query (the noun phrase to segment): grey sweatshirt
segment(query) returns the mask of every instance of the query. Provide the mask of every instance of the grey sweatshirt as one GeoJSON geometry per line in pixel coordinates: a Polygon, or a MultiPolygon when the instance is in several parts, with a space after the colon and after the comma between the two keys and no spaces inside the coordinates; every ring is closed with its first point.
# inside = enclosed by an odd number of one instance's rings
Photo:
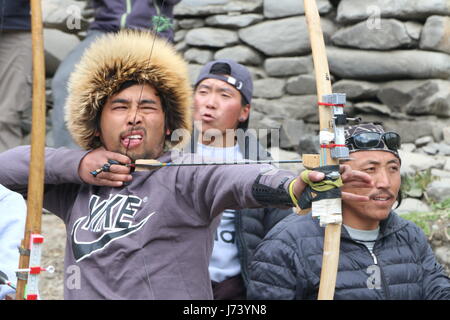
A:
{"type": "MultiPolygon", "coordinates": [[[[286,188],[294,176],[291,172],[279,170],[271,166],[259,165],[165,167],[157,170],[133,173],[133,180],[129,185],[121,188],[100,187],[84,184],[78,176],[79,163],[87,152],[62,149],[46,149],[44,207],[57,215],[65,222],[67,233],[65,260],[64,299],[212,299],[208,266],[213,244],[213,233],[220,219],[213,219],[226,209],[252,208],[261,206],[252,195],[252,186],[259,174],[265,172],[258,183],[277,189],[281,184],[286,188]]],[[[0,183],[13,190],[26,195],[28,179],[29,147],[18,147],[0,154],[0,183]]],[[[157,160],[168,162],[172,159],[169,152],[157,160]]],[[[185,155],[186,161],[191,161],[192,155],[185,155]]]]}

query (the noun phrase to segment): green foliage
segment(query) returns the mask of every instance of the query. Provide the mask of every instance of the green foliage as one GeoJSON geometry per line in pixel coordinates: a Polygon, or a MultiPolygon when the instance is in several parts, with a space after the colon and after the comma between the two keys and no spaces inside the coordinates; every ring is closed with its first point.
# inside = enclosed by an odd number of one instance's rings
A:
{"type": "Polygon", "coordinates": [[[448,212],[450,212],[450,198],[447,199],[439,203],[433,203],[432,206],[433,210],[448,212]]]}
{"type": "Polygon", "coordinates": [[[402,217],[403,218],[411,221],[418,225],[424,232],[428,237],[431,231],[430,228],[430,223],[439,219],[444,218],[448,219],[450,216],[450,198],[438,203],[431,203],[432,212],[412,212],[407,214],[403,214],[402,217]]]}
{"type": "Polygon", "coordinates": [[[426,170],[421,172],[418,172],[414,175],[408,175],[402,178],[402,185],[401,189],[404,195],[409,197],[420,198],[424,195],[427,201],[428,199],[426,192],[427,185],[438,178],[431,174],[431,169],[426,170]]]}
{"type": "Polygon", "coordinates": [[[402,184],[402,190],[403,194],[409,197],[421,198],[423,196],[431,206],[432,212],[412,212],[401,216],[402,217],[415,223],[424,231],[426,235],[430,235],[430,223],[450,214],[450,198],[438,203],[431,202],[426,193],[427,186],[433,181],[439,179],[431,174],[431,169],[425,170],[427,171],[418,172],[414,175],[410,175],[403,177],[402,184]]]}
{"type": "Polygon", "coordinates": [[[438,212],[412,212],[410,213],[401,215],[401,217],[405,219],[413,222],[421,228],[427,236],[429,236],[431,231],[430,228],[430,222],[434,221],[442,217],[442,213],[438,212]]]}

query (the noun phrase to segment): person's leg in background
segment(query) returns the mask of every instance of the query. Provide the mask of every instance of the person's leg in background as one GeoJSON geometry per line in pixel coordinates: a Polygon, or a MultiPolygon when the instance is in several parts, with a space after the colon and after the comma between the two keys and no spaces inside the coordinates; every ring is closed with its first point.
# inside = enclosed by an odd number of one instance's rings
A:
{"type": "Polygon", "coordinates": [[[60,64],[52,80],[53,109],[52,112],[52,130],[54,142],[53,147],[57,148],[60,147],[66,147],[75,149],[79,149],[78,145],[73,140],[69,133],[64,119],[65,115],[65,103],[68,95],[68,91],[67,87],[69,78],[76,65],[80,60],[84,52],[96,38],[104,34],[102,31],[92,30],[88,32],[87,37],[74,48],[60,64]]]}
{"type": "Polygon", "coordinates": [[[2,31],[0,45],[0,120],[0,152],[4,151],[19,145],[24,144],[24,127],[23,122],[30,124],[31,106],[32,84],[32,60],[31,33],[28,31],[2,31]]]}

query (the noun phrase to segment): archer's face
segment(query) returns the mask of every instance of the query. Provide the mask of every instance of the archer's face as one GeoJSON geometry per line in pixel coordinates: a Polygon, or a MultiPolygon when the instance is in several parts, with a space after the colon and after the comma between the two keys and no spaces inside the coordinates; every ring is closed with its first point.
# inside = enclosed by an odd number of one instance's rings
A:
{"type": "Polygon", "coordinates": [[[100,121],[100,130],[98,133],[103,144],[107,150],[127,155],[134,160],[144,158],[148,159],[156,158],[162,154],[164,146],[165,134],[165,119],[160,97],[154,87],[147,85],[134,85],[119,92],[108,98],[102,110],[100,121]]]}
{"type": "Polygon", "coordinates": [[[235,130],[239,124],[239,118],[246,119],[249,117],[250,105],[242,106],[240,92],[233,86],[221,80],[215,79],[204,79],[197,87],[194,94],[194,105],[195,109],[194,116],[194,120],[200,122],[202,126],[200,130],[204,133],[211,129],[217,129],[224,135],[227,129],[235,130]]]}
{"type": "Polygon", "coordinates": [[[396,200],[400,189],[401,180],[400,171],[400,162],[398,158],[390,152],[382,151],[360,151],[351,153],[353,160],[346,162],[352,169],[365,172],[373,178],[375,187],[369,188],[352,187],[351,183],[343,186],[342,191],[368,196],[370,200],[367,202],[353,202],[343,201],[343,218],[345,224],[358,229],[375,229],[378,225],[379,221],[386,219],[396,200]]]}

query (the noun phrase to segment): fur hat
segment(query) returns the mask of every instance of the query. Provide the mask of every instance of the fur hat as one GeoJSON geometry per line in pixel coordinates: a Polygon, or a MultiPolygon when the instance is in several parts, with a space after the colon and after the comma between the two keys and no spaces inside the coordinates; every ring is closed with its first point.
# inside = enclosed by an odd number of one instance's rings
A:
{"type": "MultiPolygon", "coordinates": [[[[121,85],[128,81],[145,82],[155,87],[161,98],[165,115],[166,127],[172,131],[179,129],[186,129],[189,133],[192,128],[191,112],[192,98],[192,90],[189,79],[187,64],[170,43],[145,31],[127,30],[118,33],[104,35],[93,43],[85,52],[81,60],[77,65],[69,80],[69,94],[66,104],[66,119],[70,133],[75,141],[84,149],[91,149],[101,146],[101,142],[94,134],[99,130],[98,125],[102,108],[108,97],[118,92],[121,85]]],[[[178,142],[167,141],[170,147],[175,146],[178,142]]]]}

